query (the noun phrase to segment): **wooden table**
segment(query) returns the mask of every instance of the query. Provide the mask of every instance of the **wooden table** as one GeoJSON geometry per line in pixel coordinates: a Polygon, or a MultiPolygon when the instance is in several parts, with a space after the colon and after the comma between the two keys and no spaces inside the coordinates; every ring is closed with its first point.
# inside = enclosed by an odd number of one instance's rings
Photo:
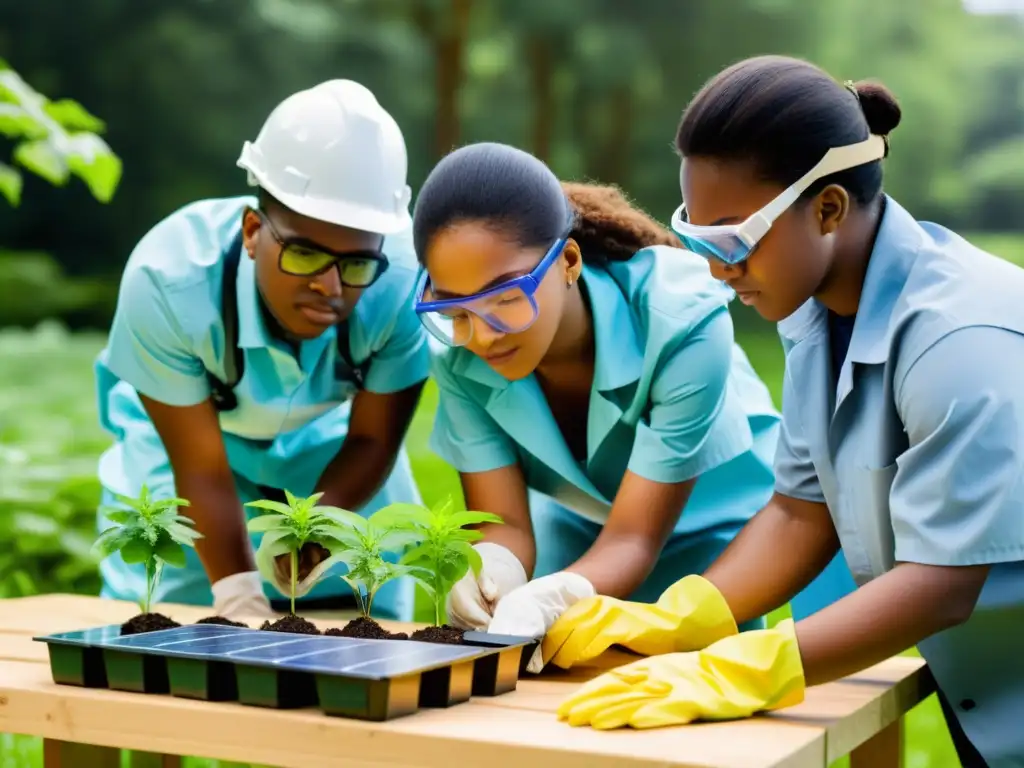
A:
{"type": "MultiPolygon", "coordinates": [[[[180,766],[180,756],[199,756],[285,768],[316,766],[401,766],[517,768],[645,768],[651,766],[682,766],[692,768],[820,768],[857,748],[871,749],[871,739],[886,731],[897,734],[901,717],[935,689],[922,659],[897,657],[843,681],[809,689],[804,703],[783,712],[738,721],[637,731],[626,729],[605,732],[567,726],[554,716],[558,703],[583,680],[633,657],[610,651],[589,667],[521,679],[517,691],[490,699],[476,698],[447,710],[426,710],[382,724],[332,717],[313,711],[286,711],[56,685],[51,680],[45,644],[31,641],[31,636],[121,622],[138,612],[133,604],[72,595],[50,595],[0,601],[0,732],[43,736],[46,768],[87,768],[119,765],[120,749],[133,750],[133,766],[180,766]]],[[[162,605],[156,609],[186,624],[210,613],[210,609],[162,605]]],[[[321,627],[341,625],[343,618],[314,618],[321,627]]]]}

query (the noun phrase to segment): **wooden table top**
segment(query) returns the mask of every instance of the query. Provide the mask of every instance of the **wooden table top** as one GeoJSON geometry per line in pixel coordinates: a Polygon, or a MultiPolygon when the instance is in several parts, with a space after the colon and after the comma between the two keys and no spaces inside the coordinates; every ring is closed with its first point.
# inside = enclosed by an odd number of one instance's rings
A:
{"type": "MultiPolygon", "coordinates": [[[[635,657],[611,650],[588,666],[521,678],[516,691],[493,698],[476,698],[448,709],[425,710],[381,724],[335,717],[310,710],[281,710],[56,685],[51,678],[45,644],[32,641],[33,636],[122,622],[139,612],[134,604],[84,596],[56,594],[0,601],[0,732],[169,754],[199,756],[290,768],[317,766],[416,766],[446,768],[456,765],[486,765],[490,768],[557,766],[561,768],[622,768],[660,766],[697,768],[822,768],[890,725],[935,689],[921,658],[896,657],[845,680],[808,689],[804,703],[786,710],[745,720],[636,731],[625,729],[605,732],[571,727],[555,717],[556,706],[583,681],[635,657]],[[241,742],[227,733],[244,733],[241,742]]],[[[154,608],[185,624],[212,613],[209,608],[161,604],[154,608]]],[[[329,619],[309,616],[321,628],[342,625],[348,617],[337,615],[329,619]]]]}

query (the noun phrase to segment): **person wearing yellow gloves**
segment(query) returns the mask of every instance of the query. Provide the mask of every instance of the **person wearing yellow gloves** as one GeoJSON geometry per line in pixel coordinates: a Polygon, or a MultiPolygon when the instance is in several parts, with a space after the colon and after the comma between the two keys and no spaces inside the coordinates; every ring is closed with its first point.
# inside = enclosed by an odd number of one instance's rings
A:
{"type": "MultiPolygon", "coordinates": [[[[813,65],[784,57],[761,57],[735,64],[710,81],[688,107],[677,134],[684,204],[673,218],[673,227],[690,250],[707,256],[712,272],[779,328],[786,357],[782,432],[776,460],[776,493],[702,577],[739,622],[777,608],[813,579],[841,546],[858,589],[803,621],[719,638],[703,649],[679,648],[621,667],[590,682],[562,704],[560,715],[575,725],[643,727],[749,714],[798,701],[804,688],[858,672],[915,645],[929,665],[962,767],[1022,768],[1024,761],[1024,661],[1019,639],[1024,631],[1024,393],[1019,376],[1024,353],[1024,271],[980,250],[939,224],[921,223],[882,190],[881,161],[902,113],[892,94],[878,84],[841,85],[813,65]]],[[[571,665],[617,634],[636,647],[655,630],[655,613],[612,632],[634,608],[598,598],[579,602],[552,627],[546,646],[559,665],[571,665]]]]}

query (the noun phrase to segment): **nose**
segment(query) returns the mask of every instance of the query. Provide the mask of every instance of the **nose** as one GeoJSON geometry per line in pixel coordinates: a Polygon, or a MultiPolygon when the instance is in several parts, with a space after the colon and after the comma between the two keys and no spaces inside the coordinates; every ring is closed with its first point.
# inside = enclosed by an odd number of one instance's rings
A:
{"type": "Polygon", "coordinates": [[[479,345],[485,349],[490,347],[497,340],[507,334],[494,328],[483,319],[473,314],[470,314],[472,324],[473,338],[479,345]]]}
{"type": "Polygon", "coordinates": [[[716,259],[707,259],[712,277],[719,281],[726,282],[731,278],[737,276],[741,271],[740,267],[736,265],[731,265],[716,259]]]}
{"type": "Polygon", "coordinates": [[[310,287],[316,292],[328,298],[335,298],[341,296],[342,292],[342,284],[340,278],[340,273],[338,267],[334,266],[316,277],[310,287]]]}

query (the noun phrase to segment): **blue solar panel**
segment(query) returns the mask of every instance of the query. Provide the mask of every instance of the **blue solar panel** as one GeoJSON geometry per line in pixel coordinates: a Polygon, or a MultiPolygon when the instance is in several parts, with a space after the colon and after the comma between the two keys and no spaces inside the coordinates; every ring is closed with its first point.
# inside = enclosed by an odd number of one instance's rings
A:
{"type": "Polygon", "coordinates": [[[50,642],[101,647],[149,655],[227,661],[245,665],[266,666],[280,669],[372,679],[401,676],[487,655],[491,650],[485,647],[446,645],[405,640],[378,640],[325,636],[309,636],[214,625],[193,625],[125,636],[119,636],[119,627],[115,626],[63,633],[46,638],[50,642]]]}

